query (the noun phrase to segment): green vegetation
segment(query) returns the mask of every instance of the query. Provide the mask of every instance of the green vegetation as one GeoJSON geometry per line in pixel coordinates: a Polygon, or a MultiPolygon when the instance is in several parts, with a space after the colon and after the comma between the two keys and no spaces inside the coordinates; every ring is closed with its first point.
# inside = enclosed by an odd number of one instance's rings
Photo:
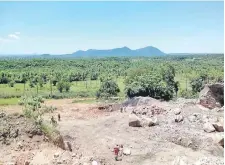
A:
{"type": "Polygon", "coordinates": [[[87,98],[95,98],[97,93],[98,98],[115,96],[122,97],[131,97],[141,95],[148,95],[156,98],[168,100],[177,96],[188,97],[195,97],[204,83],[223,81],[224,69],[223,55],[199,55],[169,56],[161,57],[117,57],[99,58],[93,59],[89,58],[83,59],[56,59],[46,58],[30,59],[26,58],[4,59],[0,59],[0,105],[5,104],[14,104],[22,96],[34,96],[38,95],[47,98],[52,98],[56,99],[63,98],[76,98],[80,97],[87,98]],[[111,82],[107,81],[110,79],[114,80],[111,82]]]}

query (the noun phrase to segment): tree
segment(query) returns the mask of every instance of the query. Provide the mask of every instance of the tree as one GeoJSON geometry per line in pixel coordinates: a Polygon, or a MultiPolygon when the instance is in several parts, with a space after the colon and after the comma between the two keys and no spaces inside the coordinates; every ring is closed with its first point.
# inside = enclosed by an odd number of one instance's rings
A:
{"type": "Polygon", "coordinates": [[[97,91],[96,96],[98,98],[107,98],[115,96],[117,96],[117,95],[120,91],[119,87],[118,86],[115,81],[111,80],[108,80],[104,81],[101,85],[99,90],[97,91]]]}
{"type": "Polygon", "coordinates": [[[14,87],[15,81],[13,80],[12,79],[9,83],[9,87],[14,87]]]}
{"type": "Polygon", "coordinates": [[[203,88],[204,84],[204,80],[200,77],[198,78],[192,79],[191,83],[192,91],[193,93],[197,93],[201,91],[203,88]]]}
{"type": "Polygon", "coordinates": [[[25,85],[28,79],[27,73],[23,73],[22,76],[22,80],[20,81],[24,83],[24,94],[25,92],[25,85]]]}
{"type": "Polygon", "coordinates": [[[178,81],[177,80],[174,84],[175,92],[176,92],[176,96],[177,98],[178,89],[179,91],[179,86],[180,86],[178,81]]]}
{"type": "Polygon", "coordinates": [[[59,81],[57,84],[57,89],[58,89],[60,93],[62,93],[64,86],[64,85],[63,81],[59,81]]]}
{"type": "Polygon", "coordinates": [[[64,85],[64,87],[67,93],[70,89],[71,85],[69,82],[65,82],[64,85]]]}

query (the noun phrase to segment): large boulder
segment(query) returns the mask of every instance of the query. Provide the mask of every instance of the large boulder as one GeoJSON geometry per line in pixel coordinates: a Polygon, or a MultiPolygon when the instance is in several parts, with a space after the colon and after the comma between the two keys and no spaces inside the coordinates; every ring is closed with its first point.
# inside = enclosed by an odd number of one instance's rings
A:
{"type": "Polygon", "coordinates": [[[214,126],[210,123],[208,122],[206,122],[203,126],[204,131],[208,133],[214,132],[215,130],[214,126]]]}
{"type": "Polygon", "coordinates": [[[129,126],[132,127],[141,127],[141,119],[137,116],[135,114],[131,114],[129,117],[129,126]]]}
{"type": "Polygon", "coordinates": [[[158,125],[158,121],[157,118],[150,118],[143,116],[142,115],[141,122],[141,126],[144,127],[149,127],[153,126],[158,125]]]}
{"type": "Polygon", "coordinates": [[[199,96],[199,100],[198,103],[203,106],[210,109],[215,109],[213,108],[219,107],[219,108],[223,106],[224,104],[224,84],[220,83],[215,83],[217,84],[213,84],[209,85],[210,84],[205,85],[204,89],[200,92],[199,96]]]}

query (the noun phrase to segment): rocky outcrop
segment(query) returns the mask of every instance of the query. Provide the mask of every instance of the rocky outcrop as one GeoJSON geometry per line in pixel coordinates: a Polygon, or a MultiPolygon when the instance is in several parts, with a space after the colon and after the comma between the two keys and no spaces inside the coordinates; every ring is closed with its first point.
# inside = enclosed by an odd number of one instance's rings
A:
{"type": "Polygon", "coordinates": [[[210,109],[215,109],[213,108],[219,107],[219,108],[223,106],[224,104],[224,84],[220,83],[215,83],[217,84],[213,84],[209,85],[210,84],[205,85],[204,89],[200,92],[199,96],[199,100],[198,103],[203,106],[210,109]]]}

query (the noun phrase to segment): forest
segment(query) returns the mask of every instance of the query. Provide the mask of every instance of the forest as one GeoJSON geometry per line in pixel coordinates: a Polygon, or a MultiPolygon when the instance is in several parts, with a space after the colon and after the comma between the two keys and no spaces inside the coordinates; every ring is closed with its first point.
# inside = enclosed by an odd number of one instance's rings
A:
{"type": "Polygon", "coordinates": [[[170,100],[178,97],[191,98],[197,97],[198,93],[206,83],[219,82],[223,81],[224,77],[224,54],[208,55],[169,55],[161,57],[117,57],[95,58],[79,58],[70,59],[48,58],[0,58],[0,105],[9,104],[17,104],[20,97],[25,95],[30,96],[38,95],[47,98],[73,98],[77,97],[103,99],[109,99],[115,97],[120,99],[129,98],[136,96],[149,96],[157,99],[170,100]]]}

